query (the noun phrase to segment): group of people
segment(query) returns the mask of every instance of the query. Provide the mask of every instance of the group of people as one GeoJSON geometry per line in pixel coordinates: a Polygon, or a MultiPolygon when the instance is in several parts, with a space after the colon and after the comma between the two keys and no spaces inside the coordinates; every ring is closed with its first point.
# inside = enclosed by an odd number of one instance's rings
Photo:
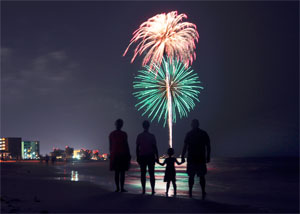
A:
{"type": "MultiPolygon", "coordinates": [[[[206,163],[210,162],[210,140],[208,134],[199,128],[199,121],[195,118],[192,122],[192,130],[187,133],[185,138],[180,163],[174,156],[174,148],[169,148],[167,152],[169,156],[160,164],[156,140],[155,135],[149,132],[150,125],[149,121],[144,121],[142,124],[144,131],[137,136],[136,143],[136,155],[137,161],[140,167],[141,175],[142,194],[145,194],[147,167],[149,172],[152,194],[155,194],[155,176],[154,171],[155,163],[162,165],[166,165],[164,180],[166,183],[166,197],[168,193],[171,182],[174,190],[174,195],[176,195],[176,176],[175,163],[179,165],[185,162],[185,156],[187,152],[187,173],[189,177],[189,196],[192,197],[192,191],[196,174],[199,178],[202,191],[202,198],[204,199],[206,195],[205,186],[205,176],[207,172],[206,163]]],[[[128,140],[127,133],[121,130],[123,126],[123,119],[119,119],[115,121],[116,130],[110,133],[109,137],[110,149],[110,170],[115,171],[115,176],[116,192],[128,192],[124,189],[125,177],[125,171],[129,170],[131,158],[128,140]]]]}

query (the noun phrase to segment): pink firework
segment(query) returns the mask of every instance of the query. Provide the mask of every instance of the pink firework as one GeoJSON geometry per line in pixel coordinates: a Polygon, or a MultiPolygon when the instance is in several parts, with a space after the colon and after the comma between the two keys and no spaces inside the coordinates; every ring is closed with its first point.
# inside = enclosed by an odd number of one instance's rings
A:
{"type": "Polygon", "coordinates": [[[136,57],[144,52],[146,52],[142,65],[144,66],[150,62],[151,68],[153,64],[160,66],[163,58],[164,54],[167,54],[170,59],[176,59],[181,61],[187,67],[191,64],[196,57],[195,50],[195,41],[199,42],[198,41],[199,36],[196,25],[188,22],[182,22],[182,20],[187,18],[187,14],[180,14],[178,15],[177,11],[173,11],[166,14],[165,13],[159,14],[149,19],[145,22],[141,24],[139,28],[133,33],[133,37],[123,55],[124,57],[128,51],[130,47],[133,43],[137,42],[138,44],[135,49],[133,57],[131,63],[135,60],[136,57]]]}

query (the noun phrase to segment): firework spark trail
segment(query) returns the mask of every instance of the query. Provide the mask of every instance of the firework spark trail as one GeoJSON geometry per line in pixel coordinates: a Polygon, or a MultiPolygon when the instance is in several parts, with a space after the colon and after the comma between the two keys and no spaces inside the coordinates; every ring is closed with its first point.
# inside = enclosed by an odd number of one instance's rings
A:
{"type": "Polygon", "coordinates": [[[134,32],[129,44],[123,55],[124,57],[132,44],[138,43],[135,49],[131,62],[133,62],[137,56],[145,52],[147,52],[143,60],[142,66],[146,66],[149,62],[151,69],[153,64],[157,64],[159,68],[163,59],[164,53],[171,59],[175,59],[179,61],[183,62],[186,68],[196,59],[195,48],[195,41],[198,42],[199,36],[196,25],[188,22],[182,22],[182,20],[187,18],[187,14],[178,14],[177,10],[172,12],[159,14],[149,19],[145,22],[141,24],[139,28],[134,32]]]}
{"type": "Polygon", "coordinates": [[[169,131],[169,144],[172,148],[172,125],[175,121],[178,113],[180,117],[187,117],[187,113],[193,109],[195,105],[194,100],[199,101],[198,96],[200,92],[199,90],[204,88],[198,84],[202,83],[198,79],[198,75],[189,67],[187,68],[180,62],[168,58],[163,60],[161,66],[154,64],[151,69],[147,64],[142,71],[141,69],[133,82],[133,86],[137,91],[132,94],[139,100],[136,106],[139,110],[144,109],[143,115],[148,113],[148,117],[153,121],[156,117],[160,121],[163,116],[164,118],[164,126],[168,123],[169,131]]]}
{"type": "Polygon", "coordinates": [[[166,67],[166,89],[167,103],[168,119],[169,135],[169,147],[172,148],[172,103],[171,90],[170,86],[171,82],[170,81],[170,76],[169,71],[166,67]]]}

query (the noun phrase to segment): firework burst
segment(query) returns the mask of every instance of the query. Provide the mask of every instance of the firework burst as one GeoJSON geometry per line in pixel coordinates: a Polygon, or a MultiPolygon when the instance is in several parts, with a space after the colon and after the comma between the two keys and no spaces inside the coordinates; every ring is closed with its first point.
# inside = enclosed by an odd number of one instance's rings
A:
{"type": "Polygon", "coordinates": [[[187,117],[187,114],[195,107],[195,101],[199,102],[198,95],[200,93],[199,89],[203,89],[200,83],[198,76],[190,67],[185,68],[184,64],[175,60],[167,59],[163,58],[161,67],[156,64],[152,65],[151,69],[149,65],[144,66],[144,69],[139,71],[139,75],[136,76],[133,85],[134,89],[139,90],[132,94],[139,100],[136,106],[140,110],[144,109],[143,115],[148,114],[148,117],[153,121],[156,117],[159,122],[163,117],[164,121],[164,127],[168,122],[169,130],[169,144],[172,148],[172,123],[175,123],[178,114],[180,118],[187,117]]]}
{"type": "Polygon", "coordinates": [[[133,57],[131,61],[132,63],[137,56],[145,52],[146,53],[142,65],[145,66],[149,63],[151,69],[153,64],[157,64],[159,68],[163,59],[164,53],[171,59],[176,59],[184,64],[186,68],[191,64],[196,57],[195,51],[195,41],[199,42],[198,41],[199,35],[196,29],[196,25],[188,22],[182,22],[182,20],[187,18],[187,14],[180,14],[178,15],[177,11],[173,11],[166,14],[165,13],[159,14],[149,19],[145,22],[141,24],[139,28],[133,33],[133,37],[123,55],[124,57],[132,44],[137,42],[138,44],[135,49],[133,57]]]}

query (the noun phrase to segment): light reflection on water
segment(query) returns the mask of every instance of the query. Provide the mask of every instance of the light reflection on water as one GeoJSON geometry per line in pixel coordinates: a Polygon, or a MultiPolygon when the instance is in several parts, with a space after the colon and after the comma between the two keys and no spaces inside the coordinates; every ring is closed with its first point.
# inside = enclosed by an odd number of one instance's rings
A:
{"type": "MultiPolygon", "coordinates": [[[[127,174],[125,183],[126,187],[130,192],[134,192],[135,193],[140,194],[142,190],[141,186],[140,177],[140,171],[139,167],[137,163],[133,163],[131,169],[127,174]]],[[[188,177],[186,173],[185,174],[186,169],[186,165],[185,163],[181,165],[175,165],[176,169],[176,177],[177,193],[177,197],[188,197],[188,177]]],[[[163,196],[165,196],[166,188],[166,182],[163,181],[164,177],[165,166],[161,166],[157,164],[155,166],[155,179],[156,177],[155,189],[156,195],[163,196]]],[[[147,172],[146,191],[146,192],[150,194],[151,192],[150,182],[148,173],[147,172]]],[[[193,191],[196,194],[200,194],[199,189],[199,185],[196,177],[195,184],[193,191]]],[[[173,187],[171,183],[169,191],[169,196],[173,196],[173,187]]]]}
{"type": "Polygon", "coordinates": [[[63,176],[58,177],[54,177],[54,180],[62,180],[67,181],[65,180],[73,181],[77,181],[75,182],[79,181],[79,175],[78,171],[76,171],[72,170],[71,173],[67,173],[67,171],[65,168],[63,171],[63,176]]]}
{"type": "MultiPolygon", "coordinates": [[[[107,190],[112,191],[115,189],[114,178],[114,174],[108,171],[106,176],[85,175],[76,170],[70,170],[67,165],[65,166],[57,166],[63,174],[64,176],[53,178],[57,180],[80,181],[88,181],[96,184],[107,190]]],[[[126,171],[125,187],[130,193],[137,194],[141,194],[142,191],[140,177],[140,170],[139,166],[136,162],[132,162],[131,169],[127,172],[126,171]]],[[[180,165],[175,165],[176,169],[176,177],[177,193],[177,197],[188,197],[188,177],[186,173],[186,163],[180,165]]],[[[156,195],[165,196],[166,188],[166,182],[163,181],[164,177],[165,166],[161,166],[157,164],[155,166],[155,176],[156,180],[155,185],[155,189],[156,195]]],[[[151,194],[150,179],[147,172],[146,189],[146,194],[151,194]]],[[[196,177],[195,184],[193,190],[194,194],[200,194],[199,182],[196,177]]],[[[173,196],[173,187],[171,183],[169,191],[169,196],[173,196]]]]}
{"type": "MultiPolygon", "coordinates": [[[[207,165],[208,169],[207,179],[207,183],[208,200],[231,204],[248,205],[260,207],[265,207],[271,210],[286,210],[286,204],[295,207],[295,211],[299,207],[297,190],[299,186],[299,158],[293,158],[289,159],[285,158],[222,158],[214,159],[207,165]]],[[[103,189],[113,192],[115,190],[114,177],[114,172],[109,171],[109,162],[71,162],[73,163],[59,164],[55,166],[59,171],[56,180],[65,181],[88,181],[97,185],[103,189]]],[[[132,162],[132,166],[126,174],[126,182],[125,187],[130,194],[141,194],[142,191],[140,181],[140,168],[136,162],[132,162]]],[[[186,164],[178,166],[176,164],[177,178],[177,198],[188,198],[188,177],[186,173],[186,164]]],[[[156,184],[156,195],[161,196],[165,196],[165,188],[166,184],[163,180],[165,167],[156,164],[155,168],[156,184]]],[[[201,197],[201,192],[198,178],[196,178],[193,193],[196,199],[201,197]]],[[[147,194],[151,194],[149,176],[147,176],[147,194]]],[[[171,185],[169,194],[172,198],[173,192],[172,185],[171,185]]]]}
{"type": "Polygon", "coordinates": [[[71,181],[79,181],[78,175],[78,171],[76,171],[72,170],[71,173],[71,181]]]}

